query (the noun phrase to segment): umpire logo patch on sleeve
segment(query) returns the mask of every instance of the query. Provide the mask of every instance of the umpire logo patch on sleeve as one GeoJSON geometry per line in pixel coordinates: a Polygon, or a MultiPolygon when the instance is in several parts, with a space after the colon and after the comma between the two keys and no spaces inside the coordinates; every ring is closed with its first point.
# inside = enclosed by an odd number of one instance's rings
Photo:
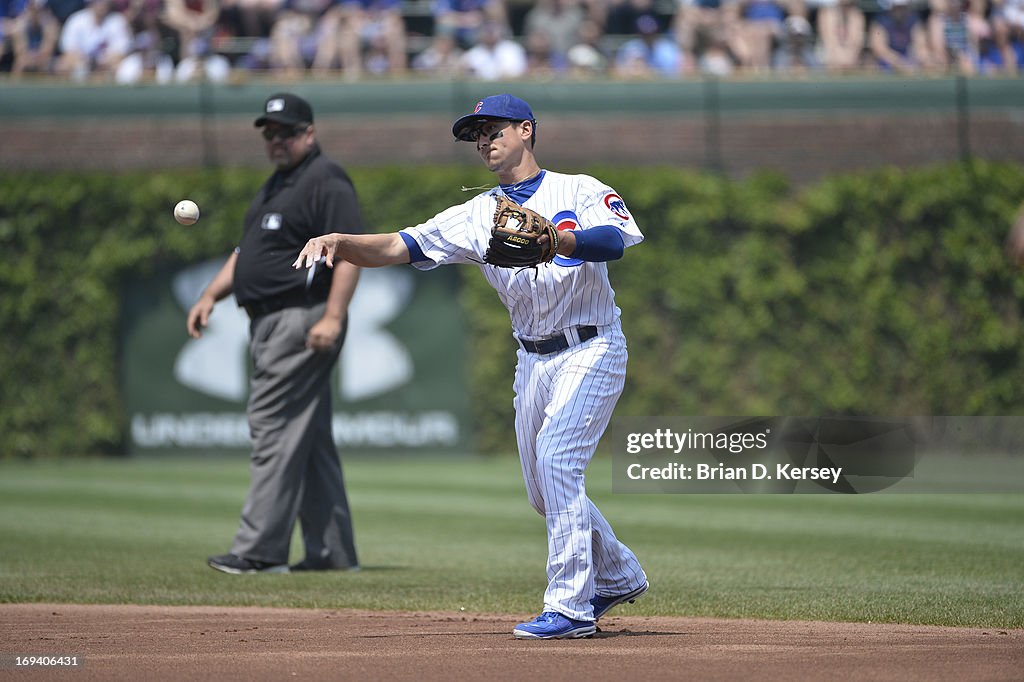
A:
{"type": "Polygon", "coordinates": [[[282,226],[283,222],[281,214],[277,213],[268,213],[263,216],[261,224],[262,229],[269,230],[280,230],[282,226]]]}

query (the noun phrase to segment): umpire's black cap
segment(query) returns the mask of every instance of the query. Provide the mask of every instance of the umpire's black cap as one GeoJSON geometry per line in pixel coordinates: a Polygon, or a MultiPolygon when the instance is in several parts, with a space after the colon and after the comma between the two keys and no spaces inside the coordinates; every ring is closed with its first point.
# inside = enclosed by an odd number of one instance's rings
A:
{"type": "Polygon", "coordinates": [[[262,127],[269,122],[292,126],[313,123],[313,109],[307,101],[296,95],[289,93],[279,93],[270,96],[265,102],[262,115],[254,121],[254,127],[262,127]]]}

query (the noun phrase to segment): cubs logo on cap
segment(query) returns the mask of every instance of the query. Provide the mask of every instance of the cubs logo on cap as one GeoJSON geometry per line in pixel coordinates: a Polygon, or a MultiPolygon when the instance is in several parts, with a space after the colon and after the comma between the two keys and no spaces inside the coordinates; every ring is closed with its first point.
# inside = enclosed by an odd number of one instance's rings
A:
{"type": "Polygon", "coordinates": [[[454,123],[452,131],[456,139],[462,141],[472,141],[472,131],[481,123],[488,120],[500,120],[521,121],[528,120],[536,126],[536,120],[530,107],[525,101],[510,94],[500,94],[487,97],[477,102],[472,113],[463,116],[454,123]]]}

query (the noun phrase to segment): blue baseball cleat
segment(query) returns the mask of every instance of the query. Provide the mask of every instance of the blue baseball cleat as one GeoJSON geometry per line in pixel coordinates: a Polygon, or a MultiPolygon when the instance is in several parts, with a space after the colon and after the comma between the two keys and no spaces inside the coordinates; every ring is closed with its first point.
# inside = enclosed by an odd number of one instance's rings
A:
{"type": "Polygon", "coordinates": [[[649,589],[649,585],[646,581],[643,585],[627,593],[615,596],[608,596],[596,595],[590,602],[593,607],[595,621],[603,616],[614,607],[620,604],[627,602],[632,603],[649,589]]]}
{"type": "Polygon", "coordinates": [[[556,612],[544,612],[533,621],[517,625],[513,632],[514,637],[518,639],[559,639],[592,637],[597,631],[594,621],[574,620],[556,612]]]}

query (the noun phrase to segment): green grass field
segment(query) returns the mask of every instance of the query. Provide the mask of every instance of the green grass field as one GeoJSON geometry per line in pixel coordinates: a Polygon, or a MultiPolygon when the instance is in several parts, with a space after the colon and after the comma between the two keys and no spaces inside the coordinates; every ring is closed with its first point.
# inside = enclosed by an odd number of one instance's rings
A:
{"type": "MultiPolygon", "coordinates": [[[[546,547],[542,519],[528,507],[515,458],[350,458],[345,464],[363,571],[357,573],[227,576],[207,568],[205,557],[228,550],[248,484],[247,459],[243,458],[96,460],[0,464],[0,602],[45,602],[239,605],[531,613],[541,608],[546,547]]],[[[1016,628],[1024,627],[1024,497],[1017,495],[612,495],[610,461],[597,459],[588,473],[589,492],[623,540],[639,555],[652,582],[650,594],[627,611],[634,614],[889,622],[1016,628]]],[[[291,560],[301,558],[296,541],[291,560]]]]}

